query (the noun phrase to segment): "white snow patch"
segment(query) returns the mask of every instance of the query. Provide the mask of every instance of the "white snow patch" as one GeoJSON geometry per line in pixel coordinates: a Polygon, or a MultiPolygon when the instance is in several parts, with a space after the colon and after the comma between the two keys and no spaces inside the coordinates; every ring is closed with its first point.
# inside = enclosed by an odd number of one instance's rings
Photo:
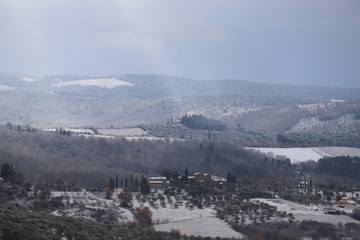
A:
{"type": "Polygon", "coordinates": [[[331,156],[343,156],[360,157],[360,148],[346,147],[320,147],[316,149],[318,149],[322,152],[331,156]]]}
{"type": "Polygon", "coordinates": [[[61,81],[54,84],[52,86],[60,88],[61,87],[76,85],[85,86],[95,86],[103,88],[111,89],[120,86],[134,86],[134,84],[124,81],[112,78],[97,78],[93,79],[87,79],[72,81],[61,81]]]}
{"type": "Polygon", "coordinates": [[[331,99],[331,102],[334,103],[343,103],[348,102],[348,100],[338,99],[331,99]]]}
{"type": "Polygon", "coordinates": [[[114,139],[115,137],[116,136],[111,136],[96,134],[90,134],[92,135],[86,134],[79,134],[79,136],[84,136],[86,138],[99,138],[110,139],[114,139]]]}
{"type": "Polygon", "coordinates": [[[228,224],[217,218],[213,217],[214,218],[202,218],[187,220],[179,222],[175,222],[171,223],[156,225],[153,227],[158,231],[170,231],[170,229],[179,229],[181,234],[207,237],[205,236],[215,237],[222,237],[239,239],[243,239],[245,237],[241,233],[237,232],[231,228],[228,224]]]}
{"type": "Polygon", "coordinates": [[[318,160],[323,157],[346,156],[352,156],[352,157],[356,156],[360,157],[360,148],[346,147],[328,147],[306,148],[261,148],[247,147],[247,149],[257,150],[268,155],[270,157],[280,156],[284,156],[290,159],[292,163],[301,162],[309,160],[319,161],[318,160]]]}
{"type": "Polygon", "coordinates": [[[0,91],[10,91],[16,89],[16,87],[14,87],[3,85],[0,84],[0,91]]]}
{"type": "Polygon", "coordinates": [[[299,108],[304,109],[312,110],[317,109],[325,108],[325,107],[333,105],[332,103],[314,103],[312,104],[306,104],[298,105],[299,108]]]}
{"type": "MultiPolygon", "coordinates": [[[[182,205],[178,206],[178,208],[174,208],[171,204],[167,204],[166,207],[160,207],[156,209],[150,206],[148,202],[145,203],[139,202],[134,198],[133,203],[134,208],[141,206],[145,206],[149,208],[152,213],[152,220],[154,224],[154,228],[158,231],[169,231],[173,228],[174,229],[179,229],[182,234],[207,237],[205,236],[216,237],[224,237],[240,239],[244,238],[244,235],[232,229],[230,225],[223,221],[215,217],[216,211],[210,208],[206,208],[200,209],[199,208],[189,209],[182,205]]],[[[172,198],[175,203],[175,199],[172,196],[172,198]]],[[[159,204],[159,200],[155,203],[159,204]]]]}
{"type": "Polygon", "coordinates": [[[33,78],[27,77],[21,77],[22,80],[26,82],[34,82],[39,80],[33,78]]]}
{"type": "MultiPolygon", "coordinates": [[[[73,132],[71,133],[84,134],[94,134],[94,131],[90,129],[74,128],[63,128],[63,130],[73,132]]],[[[54,128],[44,128],[41,130],[51,132],[55,132],[60,129],[54,128]]]]}
{"type": "Polygon", "coordinates": [[[314,151],[312,148],[253,148],[248,147],[247,149],[257,150],[264,153],[269,155],[270,157],[279,156],[284,156],[290,159],[292,163],[301,162],[305,161],[310,160],[318,161],[322,156],[314,151]]]}
{"type": "Polygon", "coordinates": [[[51,193],[52,197],[58,197],[60,196],[64,197],[63,201],[67,207],[63,210],[57,210],[51,213],[57,216],[64,216],[84,218],[95,220],[91,216],[93,211],[98,209],[115,212],[118,222],[125,223],[129,221],[134,221],[134,217],[130,210],[120,207],[120,201],[117,200],[117,196],[116,191],[113,195],[112,199],[104,199],[104,193],[96,193],[88,192],[84,190],[80,192],[70,192],[54,191],[51,193]],[[80,205],[84,206],[81,208],[78,206],[80,205]]]}
{"type": "MultiPolygon", "coordinates": [[[[360,224],[360,222],[345,215],[333,215],[325,214],[325,210],[322,209],[322,206],[315,206],[320,210],[316,211],[312,210],[314,205],[308,206],[303,205],[289,201],[281,199],[265,199],[257,198],[255,199],[251,199],[251,201],[258,201],[266,203],[272,206],[277,207],[277,211],[289,213],[292,213],[294,217],[297,221],[309,220],[334,224],[340,223],[344,224],[352,222],[360,224]]],[[[278,221],[282,221],[281,217],[278,221]]]]}

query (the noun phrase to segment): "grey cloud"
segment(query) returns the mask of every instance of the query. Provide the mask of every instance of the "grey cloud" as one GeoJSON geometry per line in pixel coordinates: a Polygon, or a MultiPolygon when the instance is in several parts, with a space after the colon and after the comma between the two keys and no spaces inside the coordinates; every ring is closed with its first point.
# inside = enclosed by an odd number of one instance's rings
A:
{"type": "Polygon", "coordinates": [[[40,0],[1,0],[0,5],[0,71],[42,74],[69,73],[101,74],[114,73],[161,73],[203,79],[235,78],[267,82],[359,87],[360,63],[360,2],[353,0],[337,1],[333,0],[299,1],[292,0],[252,1],[231,0],[227,1],[201,0],[196,1],[154,0],[125,1],[111,0],[100,1],[40,0]]]}

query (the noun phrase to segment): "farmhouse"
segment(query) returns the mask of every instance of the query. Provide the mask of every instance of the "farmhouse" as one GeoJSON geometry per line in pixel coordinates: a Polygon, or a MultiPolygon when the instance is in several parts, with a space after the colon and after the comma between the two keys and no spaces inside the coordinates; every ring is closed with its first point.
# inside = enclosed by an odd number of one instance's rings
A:
{"type": "Polygon", "coordinates": [[[339,203],[343,205],[350,206],[357,206],[356,202],[351,199],[353,198],[349,197],[343,197],[343,198],[339,200],[339,203]]]}
{"type": "Polygon", "coordinates": [[[211,176],[211,179],[213,183],[217,185],[218,184],[220,185],[228,181],[226,180],[228,179],[221,177],[215,176],[211,176]]]}
{"type": "Polygon", "coordinates": [[[208,173],[203,173],[197,172],[192,176],[179,176],[176,178],[170,178],[170,180],[169,180],[165,177],[159,177],[161,176],[153,177],[148,177],[148,182],[150,186],[150,188],[155,189],[167,188],[171,185],[169,184],[176,185],[183,183],[192,185],[199,184],[209,184],[220,185],[228,181],[227,180],[227,179],[222,177],[214,176],[208,173]]]}
{"type": "Polygon", "coordinates": [[[309,189],[311,188],[311,183],[306,181],[300,181],[302,182],[297,182],[299,183],[295,186],[298,188],[309,189]]]}
{"type": "Polygon", "coordinates": [[[170,183],[169,180],[168,181],[166,177],[149,177],[148,180],[150,187],[151,188],[155,189],[159,189],[168,187],[170,183]]]}
{"type": "Polygon", "coordinates": [[[195,181],[198,183],[211,183],[211,174],[205,174],[197,172],[197,173],[194,174],[195,181]]]}

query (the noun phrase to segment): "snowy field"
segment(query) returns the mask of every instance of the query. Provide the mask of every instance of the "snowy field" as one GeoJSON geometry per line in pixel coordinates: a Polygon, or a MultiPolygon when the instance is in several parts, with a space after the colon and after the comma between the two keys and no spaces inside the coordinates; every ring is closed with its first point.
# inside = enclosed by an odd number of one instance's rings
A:
{"type": "MultiPolygon", "coordinates": [[[[235,231],[225,222],[215,217],[216,212],[211,208],[206,208],[200,209],[195,207],[191,209],[184,206],[185,202],[175,208],[173,204],[167,203],[165,207],[160,207],[160,200],[155,201],[156,207],[151,207],[148,201],[144,202],[133,197],[132,204],[133,210],[140,206],[149,208],[152,213],[152,219],[155,230],[162,231],[169,231],[172,229],[179,229],[182,234],[198,236],[225,237],[239,239],[245,238],[242,234],[235,231]]],[[[70,192],[54,191],[51,193],[52,197],[57,197],[62,196],[66,209],[53,211],[52,214],[59,216],[65,216],[90,219],[94,220],[92,217],[98,210],[104,210],[104,217],[109,216],[115,216],[118,222],[124,223],[136,220],[130,210],[120,207],[120,202],[116,197],[122,190],[116,190],[111,199],[105,199],[104,192],[89,192],[84,190],[79,192],[70,192]]],[[[175,198],[171,196],[173,203],[175,203],[175,198]]]]}
{"type": "Polygon", "coordinates": [[[14,87],[3,85],[0,84],[0,91],[10,91],[16,89],[16,87],[14,87]]]}
{"type": "MultiPolygon", "coordinates": [[[[259,198],[250,200],[254,202],[258,201],[266,203],[277,208],[277,211],[289,213],[292,213],[296,221],[310,220],[314,221],[323,222],[334,224],[340,223],[344,224],[352,222],[359,224],[360,222],[348,216],[342,215],[333,215],[325,214],[325,210],[322,210],[320,206],[315,206],[320,210],[316,211],[312,210],[313,206],[307,206],[281,199],[264,199],[259,198]]],[[[277,219],[280,221],[283,219],[277,219]]]]}
{"type": "Polygon", "coordinates": [[[109,139],[113,139],[116,137],[114,136],[108,136],[96,134],[90,134],[92,135],[86,134],[79,134],[79,136],[84,136],[86,138],[102,138],[109,139]]]}
{"type": "Polygon", "coordinates": [[[309,160],[319,161],[318,160],[323,157],[342,156],[360,156],[360,148],[340,147],[329,147],[307,148],[256,148],[248,147],[248,149],[256,150],[266,154],[270,157],[280,156],[284,156],[290,159],[292,163],[301,162],[309,160]]]}
{"type": "Polygon", "coordinates": [[[183,206],[179,206],[176,208],[169,204],[164,208],[163,207],[155,208],[151,207],[148,203],[140,203],[135,200],[133,203],[134,207],[145,206],[149,207],[149,208],[153,214],[152,219],[154,224],[154,228],[158,231],[169,231],[172,229],[179,229],[182,234],[207,237],[205,236],[216,237],[226,237],[231,238],[240,239],[244,238],[244,235],[232,229],[230,225],[223,221],[215,217],[215,211],[211,208],[207,208],[199,209],[195,207],[194,209],[190,209],[183,206]]]}
{"type": "Polygon", "coordinates": [[[120,203],[117,199],[117,195],[115,193],[112,199],[104,199],[104,193],[93,193],[85,191],[75,192],[68,192],[54,191],[51,193],[52,197],[56,197],[63,196],[67,209],[62,211],[57,210],[53,212],[54,215],[61,216],[66,215],[64,216],[83,218],[92,219],[91,216],[97,210],[105,210],[106,214],[111,214],[115,216],[118,222],[125,223],[129,221],[134,221],[133,213],[127,209],[120,207],[120,203]]]}
{"type": "Polygon", "coordinates": [[[355,156],[360,157],[360,148],[344,147],[319,147],[318,149],[323,152],[329,155],[334,156],[350,156],[354,157],[355,156]]]}
{"type": "Polygon", "coordinates": [[[242,234],[233,230],[228,224],[221,220],[213,217],[214,218],[202,218],[187,220],[179,222],[175,222],[164,224],[156,225],[154,226],[157,231],[170,231],[170,229],[179,229],[181,233],[188,235],[201,236],[208,236],[216,238],[217,237],[223,237],[239,239],[245,238],[242,234]]]}
{"type": "Polygon", "coordinates": [[[122,136],[141,136],[148,135],[148,133],[142,129],[140,128],[124,128],[122,129],[98,129],[98,132],[101,134],[105,135],[122,136]]]}
{"type": "Polygon", "coordinates": [[[310,160],[318,161],[322,156],[314,151],[310,148],[246,148],[248,149],[257,150],[268,155],[270,157],[280,156],[284,156],[290,159],[292,163],[305,161],[310,160]]]}
{"type": "Polygon", "coordinates": [[[97,78],[95,79],[87,79],[72,81],[61,81],[54,84],[52,86],[60,88],[61,87],[76,85],[85,86],[93,86],[110,89],[120,86],[134,86],[134,84],[124,81],[112,78],[97,78]]]}

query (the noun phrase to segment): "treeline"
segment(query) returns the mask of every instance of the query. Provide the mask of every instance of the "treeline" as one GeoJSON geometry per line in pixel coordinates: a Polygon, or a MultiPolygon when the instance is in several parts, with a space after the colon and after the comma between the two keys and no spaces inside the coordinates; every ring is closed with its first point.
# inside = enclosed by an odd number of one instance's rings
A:
{"type": "MultiPolygon", "coordinates": [[[[234,166],[233,171],[236,176],[244,176],[251,179],[261,180],[269,183],[269,179],[276,179],[275,177],[277,174],[286,178],[289,178],[296,175],[295,167],[291,163],[289,159],[271,159],[265,158],[260,161],[244,163],[239,163],[234,166]]],[[[280,176],[278,179],[282,179],[280,176]]]]}
{"type": "Polygon", "coordinates": [[[294,167],[288,167],[287,163],[278,165],[272,163],[264,166],[265,155],[261,153],[247,150],[236,143],[225,142],[189,140],[185,141],[151,141],[147,140],[129,141],[123,138],[110,139],[62,135],[58,133],[17,131],[6,129],[0,129],[0,164],[9,163],[13,165],[17,171],[22,173],[25,181],[48,183],[63,182],[74,186],[78,185],[90,187],[98,186],[103,187],[109,186],[109,178],[118,175],[120,185],[123,178],[125,187],[125,179],[131,180],[131,174],[134,178],[139,178],[143,175],[160,175],[162,170],[167,168],[182,172],[187,167],[190,173],[197,172],[210,173],[220,176],[225,177],[228,172],[236,168],[236,177],[244,177],[255,180],[259,179],[262,174],[267,177],[268,181],[290,177],[294,172],[294,167]]]}
{"type": "Polygon", "coordinates": [[[319,187],[326,187],[333,190],[342,191],[349,191],[349,187],[350,188],[356,189],[360,187],[359,183],[360,177],[360,157],[340,156],[335,157],[325,157],[320,159],[316,162],[312,161],[303,162],[298,165],[298,168],[301,172],[301,174],[308,175],[315,179],[319,187]]]}
{"type": "Polygon", "coordinates": [[[335,119],[347,114],[353,114],[358,115],[360,110],[360,106],[358,102],[351,102],[349,103],[330,103],[331,105],[330,107],[318,109],[318,116],[320,121],[326,121],[335,119]]]}
{"type": "Polygon", "coordinates": [[[323,133],[299,133],[281,134],[277,134],[277,143],[282,145],[289,146],[307,146],[311,147],[316,146],[343,146],[356,147],[360,147],[360,133],[355,131],[351,133],[342,135],[341,134],[323,133]]]}
{"type": "Polygon", "coordinates": [[[325,158],[321,158],[317,163],[315,169],[315,171],[319,173],[324,173],[339,176],[341,177],[352,178],[360,180],[360,158],[358,157],[342,156],[337,156],[339,157],[325,158]]]}
{"type": "Polygon", "coordinates": [[[225,131],[227,128],[226,124],[225,124],[220,121],[208,118],[201,115],[194,115],[188,116],[186,113],[181,119],[181,124],[182,124],[190,128],[196,129],[215,130],[221,131],[225,131]]]}

